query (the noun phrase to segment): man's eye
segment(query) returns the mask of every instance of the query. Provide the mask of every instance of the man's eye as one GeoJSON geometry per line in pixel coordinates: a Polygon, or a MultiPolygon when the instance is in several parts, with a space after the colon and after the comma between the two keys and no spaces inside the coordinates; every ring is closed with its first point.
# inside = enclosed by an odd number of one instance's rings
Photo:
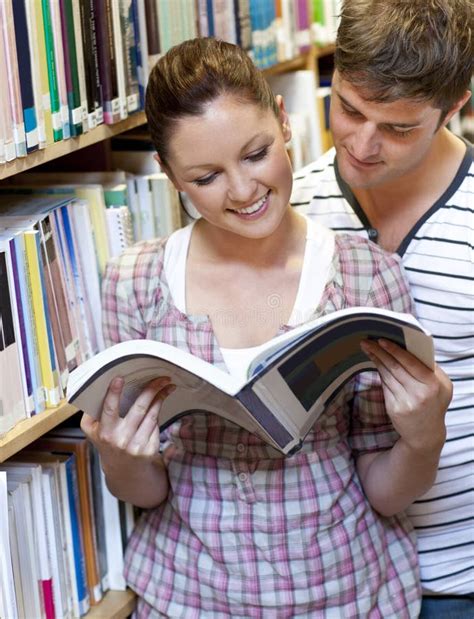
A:
{"type": "Polygon", "coordinates": [[[360,113],[357,111],[351,108],[348,108],[343,105],[341,106],[344,113],[349,116],[354,117],[360,116],[360,113]]]}
{"type": "Polygon", "coordinates": [[[246,159],[252,161],[252,162],[261,160],[267,156],[268,152],[268,147],[265,147],[255,153],[251,154],[246,157],[246,159]]]}
{"type": "Polygon", "coordinates": [[[412,133],[413,129],[398,129],[395,127],[390,127],[389,130],[390,132],[398,137],[407,137],[412,133]]]}

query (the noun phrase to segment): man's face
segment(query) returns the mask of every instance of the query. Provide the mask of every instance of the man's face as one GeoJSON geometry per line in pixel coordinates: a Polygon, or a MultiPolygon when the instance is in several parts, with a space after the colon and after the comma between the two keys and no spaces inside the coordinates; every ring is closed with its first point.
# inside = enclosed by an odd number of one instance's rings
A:
{"type": "Polygon", "coordinates": [[[428,155],[435,139],[442,111],[425,102],[421,102],[410,99],[402,99],[388,103],[382,103],[370,101],[363,97],[363,91],[342,78],[336,70],[333,80],[330,117],[331,129],[337,154],[338,167],[342,177],[352,188],[368,188],[386,185],[416,171],[428,155]]]}

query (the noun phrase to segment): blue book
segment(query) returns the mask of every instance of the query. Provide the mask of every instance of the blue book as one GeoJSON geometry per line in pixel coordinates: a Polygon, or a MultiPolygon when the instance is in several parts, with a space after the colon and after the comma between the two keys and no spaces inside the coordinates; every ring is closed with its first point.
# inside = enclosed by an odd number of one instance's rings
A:
{"type": "Polygon", "coordinates": [[[80,615],[86,614],[90,607],[90,600],[87,585],[84,548],[82,527],[80,518],[79,495],[75,455],[68,453],[68,457],[66,461],[66,468],[68,499],[74,559],[75,575],[80,615]]]}
{"type": "Polygon", "coordinates": [[[32,74],[26,12],[24,0],[14,0],[12,3],[14,22],[18,68],[20,78],[20,86],[26,137],[27,153],[33,152],[39,148],[39,141],[36,112],[34,100],[32,74]]]}
{"type": "Polygon", "coordinates": [[[33,414],[37,412],[34,396],[32,373],[28,350],[25,320],[25,315],[22,304],[20,282],[20,275],[14,239],[12,238],[9,242],[10,253],[14,286],[14,291],[16,302],[18,322],[21,335],[21,342],[23,359],[23,363],[28,397],[33,400],[33,414]]]}
{"type": "Polygon", "coordinates": [[[213,1],[211,0],[207,0],[207,7],[208,29],[208,36],[212,38],[215,34],[214,20],[213,7],[213,1]]]}
{"type": "Polygon", "coordinates": [[[18,268],[19,296],[19,302],[17,296],[17,305],[22,308],[24,320],[24,324],[26,339],[27,355],[29,363],[31,380],[32,385],[35,413],[39,413],[45,410],[46,406],[46,396],[44,387],[41,378],[41,372],[39,362],[39,357],[37,351],[37,343],[35,339],[34,322],[27,284],[26,266],[24,256],[24,246],[22,234],[19,234],[14,237],[14,243],[16,263],[18,268]]]}

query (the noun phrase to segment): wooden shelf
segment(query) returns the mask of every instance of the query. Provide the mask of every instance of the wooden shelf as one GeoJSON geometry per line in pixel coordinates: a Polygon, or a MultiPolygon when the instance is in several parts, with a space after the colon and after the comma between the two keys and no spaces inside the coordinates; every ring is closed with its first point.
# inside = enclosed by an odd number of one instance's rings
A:
{"type": "Polygon", "coordinates": [[[102,141],[146,123],[146,119],[144,111],[132,115],[126,119],[112,125],[103,124],[85,134],[55,143],[41,150],[36,151],[24,157],[15,159],[11,162],[0,165],[0,179],[6,178],[52,160],[56,159],[96,143],[102,141]]]}
{"type": "Polygon", "coordinates": [[[12,428],[11,430],[0,437],[0,462],[3,462],[13,455],[26,447],[47,432],[73,415],[78,412],[77,408],[64,402],[58,408],[48,409],[30,418],[21,421],[12,428]]]}
{"type": "Polygon", "coordinates": [[[133,613],[136,603],[136,596],[131,590],[127,589],[126,591],[108,591],[100,603],[92,607],[89,612],[85,615],[83,619],[124,619],[133,613]]]}

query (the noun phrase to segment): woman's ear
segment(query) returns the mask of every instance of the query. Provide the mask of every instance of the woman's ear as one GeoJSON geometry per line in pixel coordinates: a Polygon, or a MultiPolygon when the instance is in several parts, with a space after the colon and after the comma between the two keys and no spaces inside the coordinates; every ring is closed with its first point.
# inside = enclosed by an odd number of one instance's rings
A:
{"type": "Polygon", "coordinates": [[[282,95],[276,95],[276,101],[279,111],[279,119],[282,130],[283,136],[286,143],[290,141],[291,137],[291,128],[289,120],[289,116],[286,110],[284,102],[282,95]]]}
{"type": "Polygon", "coordinates": [[[176,179],[170,169],[161,159],[158,153],[154,153],[156,154],[152,156],[158,164],[159,164],[160,168],[168,177],[173,184],[177,191],[182,191],[181,187],[178,183],[176,179]]]}

